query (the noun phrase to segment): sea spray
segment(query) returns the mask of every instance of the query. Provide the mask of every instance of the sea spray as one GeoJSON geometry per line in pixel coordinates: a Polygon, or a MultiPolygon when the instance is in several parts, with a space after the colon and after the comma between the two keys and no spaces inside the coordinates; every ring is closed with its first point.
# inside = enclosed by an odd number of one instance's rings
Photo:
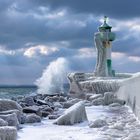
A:
{"type": "Polygon", "coordinates": [[[38,93],[43,94],[52,94],[54,93],[63,91],[63,85],[66,78],[67,73],[69,69],[68,66],[68,61],[64,58],[61,57],[54,61],[49,64],[44,71],[41,77],[42,78],[39,78],[36,82],[37,87],[38,85],[38,93]]]}

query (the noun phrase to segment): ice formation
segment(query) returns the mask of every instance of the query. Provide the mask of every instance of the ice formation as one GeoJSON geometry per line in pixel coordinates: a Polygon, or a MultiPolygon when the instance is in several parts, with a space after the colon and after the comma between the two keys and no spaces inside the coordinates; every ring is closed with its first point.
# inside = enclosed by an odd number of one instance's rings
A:
{"type": "Polygon", "coordinates": [[[61,92],[63,89],[64,77],[66,76],[68,69],[68,61],[64,58],[58,58],[58,59],[50,63],[44,71],[41,78],[40,78],[36,81],[36,85],[37,85],[39,89],[38,88],[38,93],[43,94],[50,94],[58,92],[61,92]]]}
{"type": "Polygon", "coordinates": [[[7,126],[3,127],[0,127],[0,140],[17,140],[17,132],[16,128],[7,126]]]}
{"type": "Polygon", "coordinates": [[[68,109],[66,110],[64,114],[57,119],[54,123],[58,125],[73,125],[73,124],[82,122],[86,120],[87,120],[87,114],[86,116],[85,106],[83,101],[81,101],[72,106],[68,109]]]}
{"type": "Polygon", "coordinates": [[[117,92],[116,93],[118,97],[118,98],[122,99],[126,101],[129,106],[130,104],[130,106],[138,118],[140,119],[140,73],[135,73],[137,74],[133,74],[133,76],[127,79],[121,81],[121,86],[117,92]]]}

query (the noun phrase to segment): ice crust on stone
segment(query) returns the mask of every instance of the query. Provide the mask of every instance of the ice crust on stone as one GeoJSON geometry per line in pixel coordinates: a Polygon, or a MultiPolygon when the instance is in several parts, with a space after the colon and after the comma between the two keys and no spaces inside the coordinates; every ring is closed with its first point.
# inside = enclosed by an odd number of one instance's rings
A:
{"type": "Polygon", "coordinates": [[[87,114],[86,116],[85,106],[83,101],[81,101],[72,106],[64,112],[64,114],[57,119],[54,123],[54,124],[61,125],[73,125],[73,124],[82,122],[86,120],[87,120],[87,114]]]}
{"type": "Polygon", "coordinates": [[[5,127],[0,127],[0,140],[17,140],[17,132],[16,128],[7,126],[3,126],[5,127]]]}

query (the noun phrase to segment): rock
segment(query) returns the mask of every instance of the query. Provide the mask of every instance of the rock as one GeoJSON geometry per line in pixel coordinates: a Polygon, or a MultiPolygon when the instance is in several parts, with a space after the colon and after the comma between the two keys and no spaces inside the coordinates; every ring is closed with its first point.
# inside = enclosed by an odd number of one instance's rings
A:
{"type": "Polygon", "coordinates": [[[53,111],[54,110],[50,107],[47,107],[42,110],[48,112],[52,113],[53,111]]]}
{"type": "Polygon", "coordinates": [[[51,102],[55,102],[59,101],[59,97],[57,96],[52,96],[54,97],[49,97],[49,101],[51,102]]]}
{"type": "Polygon", "coordinates": [[[124,100],[118,99],[117,98],[112,101],[115,103],[117,103],[121,105],[125,105],[126,102],[124,100]]]}
{"type": "Polygon", "coordinates": [[[52,120],[55,119],[56,119],[60,116],[58,115],[48,115],[48,119],[52,120]]]}
{"type": "Polygon", "coordinates": [[[95,121],[90,123],[89,126],[91,128],[99,128],[107,125],[107,122],[106,121],[101,119],[99,119],[95,120],[95,121]]]}
{"type": "Polygon", "coordinates": [[[76,98],[71,100],[70,100],[67,102],[74,104],[78,103],[78,102],[83,100],[76,98]]]}
{"type": "Polygon", "coordinates": [[[43,100],[37,100],[36,103],[40,105],[49,105],[43,100]]]}
{"type": "Polygon", "coordinates": [[[104,99],[101,97],[98,98],[92,101],[92,105],[98,106],[99,105],[104,105],[104,99]]]}
{"type": "Polygon", "coordinates": [[[42,111],[41,110],[42,116],[43,117],[48,117],[46,116],[51,115],[51,113],[50,112],[42,111]]]}
{"type": "Polygon", "coordinates": [[[25,97],[24,102],[25,100],[25,102],[28,106],[32,106],[36,104],[35,103],[33,97],[28,96],[30,97],[25,97]]]}
{"type": "Polygon", "coordinates": [[[89,100],[89,98],[93,95],[95,94],[92,93],[88,93],[85,95],[85,99],[88,100],[89,100]]]}
{"type": "Polygon", "coordinates": [[[64,108],[63,107],[59,102],[54,102],[54,107],[60,108],[64,108]]]}
{"type": "Polygon", "coordinates": [[[63,108],[68,108],[72,106],[82,100],[80,99],[75,98],[77,99],[68,100],[68,101],[63,103],[63,108]]]}
{"type": "Polygon", "coordinates": [[[31,107],[27,107],[23,108],[23,112],[26,113],[34,113],[38,114],[40,112],[40,108],[37,106],[29,106],[31,107]]]}
{"type": "Polygon", "coordinates": [[[59,102],[66,102],[67,100],[62,96],[59,97],[59,102]]]}
{"type": "Polygon", "coordinates": [[[9,111],[4,111],[0,112],[0,115],[6,115],[15,113],[18,119],[19,123],[21,123],[21,118],[23,113],[18,110],[7,110],[9,111]]]}
{"type": "Polygon", "coordinates": [[[64,114],[57,119],[54,123],[54,124],[61,125],[73,125],[73,124],[82,122],[86,120],[87,120],[87,114],[86,116],[85,106],[83,101],[81,101],[72,106],[64,112],[64,114]]]}
{"type": "Polygon", "coordinates": [[[89,101],[92,101],[99,98],[99,97],[103,97],[103,95],[101,94],[95,94],[89,97],[89,101]]]}
{"type": "Polygon", "coordinates": [[[118,107],[122,106],[118,103],[113,103],[108,106],[110,107],[118,107]]]}
{"type": "Polygon", "coordinates": [[[7,123],[8,121],[8,126],[14,126],[18,128],[19,124],[17,117],[18,116],[14,113],[6,115],[0,115],[0,118],[6,121],[7,123]]]}
{"type": "Polygon", "coordinates": [[[14,110],[15,109],[21,111],[22,111],[22,107],[16,102],[12,100],[4,99],[0,99],[0,111],[14,110]]]}
{"type": "Polygon", "coordinates": [[[5,126],[4,127],[0,127],[0,140],[17,140],[17,129],[13,127],[5,126]]]}
{"type": "Polygon", "coordinates": [[[23,102],[19,102],[19,105],[23,108],[29,105],[27,105],[27,104],[23,102]]]}
{"type": "Polygon", "coordinates": [[[67,108],[66,109],[74,105],[73,103],[66,102],[63,104],[63,108],[67,108]]]}
{"type": "Polygon", "coordinates": [[[104,104],[107,105],[112,104],[115,98],[114,93],[112,92],[105,92],[104,95],[104,104]]]}
{"type": "Polygon", "coordinates": [[[26,121],[26,114],[22,114],[21,118],[21,122],[19,123],[24,124],[26,121]]]}
{"type": "Polygon", "coordinates": [[[8,122],[7,122],[0,118],[0,127],[3,126],[8,126],[8,122]]]}
{"type": "Polygon", "coordinates": [[[41,122],[41,117],[35,114],[30,114],[26,116],[26,121],[24,122],[29,123],[36,123],[41,122]]]}

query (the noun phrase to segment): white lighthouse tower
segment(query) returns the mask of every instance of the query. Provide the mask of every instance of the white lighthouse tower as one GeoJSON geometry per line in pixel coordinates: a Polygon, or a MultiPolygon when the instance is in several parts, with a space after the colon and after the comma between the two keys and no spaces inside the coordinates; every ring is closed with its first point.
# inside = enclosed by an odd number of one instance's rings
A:
{"type": "Polygon", "coordinates": [[[111,29],[112,27],[108,25],[106,19],[107,21],[107,17],[105,15],[104,19],[104,23],[98,28],[99,32],[95,33],[94,37],[96,49],[97,49],[97,57],[95,71],[95,76],[106,77],[111,77],[115,75],[115,73],[113,69],[112,71],[112,67],[111,52],[111,46],[112,48],[111,44],[113,40],[114,42],[115,38],[115,33],[111,32],[111,29]]]}

